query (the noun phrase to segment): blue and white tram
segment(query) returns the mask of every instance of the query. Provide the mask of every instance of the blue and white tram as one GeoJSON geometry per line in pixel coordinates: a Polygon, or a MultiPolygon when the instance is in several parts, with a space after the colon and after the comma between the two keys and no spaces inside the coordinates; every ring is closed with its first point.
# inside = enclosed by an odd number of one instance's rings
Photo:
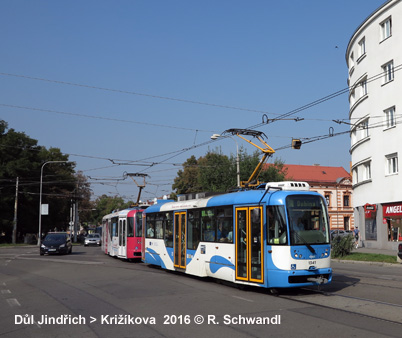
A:
{"type": "Polygon", "coordinates": [[[144,212],[145,221],[143,236],[142,259],[146,263],[160,266],[165,269],[181,271],[191,275],[212,277],[236,283],[272,288],[298,287],[325,284],[332,280],[332,270],[330,266],[330,233],[326,203],[320,194],[309,191],[309,185],[304,182],[277,182],[265,184],[262,189],[250,190],[180,201],[159,201],[144,212]]]}

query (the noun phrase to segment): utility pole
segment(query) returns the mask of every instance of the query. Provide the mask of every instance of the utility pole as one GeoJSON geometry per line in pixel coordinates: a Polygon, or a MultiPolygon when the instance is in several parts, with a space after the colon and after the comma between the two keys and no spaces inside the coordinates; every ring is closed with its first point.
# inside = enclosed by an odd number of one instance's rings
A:
{"type": "Polygon", "coordinates": [[[15,200],[14,215],[13,224],[12,243],[15,244],[16,244],[17,230],[17,217],[18,199],[18,191],[19,181],[19,177],[17,177],[16,182],[16,189],[15,200]]]}
{"type": "Polygon", "coordinates": [[[78,198],[76,198],[74,204],[74,242],[77,243],[77,233],[79,230],[79,221],[78,204],[78,198]]]}
{"type": "Polygon", "coordinates": [[[43,174],[43,170],[45,165],[51,163],[66,163],[69,161],[48,161],[44,163],[43,163],[41,167],[40,182],[39,204],[39,222],[38,241],[37,246],[40,246],[41,244],[42,230],[41,226],[42,214],[42,186],[43,174]]]}

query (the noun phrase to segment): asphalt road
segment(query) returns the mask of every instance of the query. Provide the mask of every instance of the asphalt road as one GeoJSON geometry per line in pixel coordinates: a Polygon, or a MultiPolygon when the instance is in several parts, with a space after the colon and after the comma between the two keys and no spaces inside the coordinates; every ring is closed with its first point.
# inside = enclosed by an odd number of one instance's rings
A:
{"type": "Polygon", "coordinates": [[[74,247],[72,255],[54,256],[39,256],[38,248],[0,248],[0,337],[204,337],[323,337],[400,337],[402,333],[402,265],[386,266],[333,262],[334,278],[332,284],[319,289],[315,288],[291,290],[284,290],[276,297],[268,291],[254,288],[244,290],[209,279],[194,278],[177,273],[169,272],[140,263],[131,263],[106,256],[96,247],[74,247]]]}

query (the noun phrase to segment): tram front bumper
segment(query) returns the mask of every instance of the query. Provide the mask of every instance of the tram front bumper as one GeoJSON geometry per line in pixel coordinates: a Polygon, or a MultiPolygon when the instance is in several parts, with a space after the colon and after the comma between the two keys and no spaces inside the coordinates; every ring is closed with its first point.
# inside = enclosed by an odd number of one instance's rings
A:
{"type": "Polygon", "coordinates": [[[282,288],[293,287],[299,287],[328,284],[332,281],[332,268],[321,268],[323,269],[309,270],[275,270],[271,271],[268,275],[268,287],[282,288]]]}

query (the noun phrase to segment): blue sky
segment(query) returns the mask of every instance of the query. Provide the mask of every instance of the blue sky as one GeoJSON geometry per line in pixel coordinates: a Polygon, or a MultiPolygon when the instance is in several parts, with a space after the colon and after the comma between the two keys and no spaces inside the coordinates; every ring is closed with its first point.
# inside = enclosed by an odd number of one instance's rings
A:
{"type": "MultiPolygon", "coordinates": [[[[8,122],[9,126],[37,140],[40,145],[59,148],[77,163],[76,169],[91,177],[94,198],[102,194],[118,195],[135,200],[138,190],[132,180],[112,181],[127,172],[143,172],[149,175],[143,195],[144,199],[169,193],[179,165],[192,155],[199,157],[218,146],[227,156],[236,152],[235,143],[230,139],[224,139],[198,147],[193,146],[209,142],[211,135],[232,128],[246,128],[260,124],[264,113],[271,119],[347,87],[346,47],[352,34],[365,18],[386,1],[382,0],[237,1],[233,0],[207,1],[122,1],[55,1],[1,0],[0,5],[0,118],[8,122]],[[113,165],[110,159],[122,164],[130,161],[130,165],[113,165]],[[156,163],[150,167],[143,164],[156,163]]],[[[335,123],[331,120],[347,120],[349,108],[347,93],[290,116],[304,121],[284,120],[257,127],[268,136],[268,144],[275,149],[289,145],[292,138],[308,138],[329,134],[330,130],[336,134],[347,131],[348,125],[335,123]]],[[[271,160],[279,159],[289,164],[342,166],[349,171],[349,138],[347,134],[304,144],[300,150],[285,149],[277,151],[271,160]]],[[[239,139],[238,143],[250,153],[255,149],[239,139]]]]}

